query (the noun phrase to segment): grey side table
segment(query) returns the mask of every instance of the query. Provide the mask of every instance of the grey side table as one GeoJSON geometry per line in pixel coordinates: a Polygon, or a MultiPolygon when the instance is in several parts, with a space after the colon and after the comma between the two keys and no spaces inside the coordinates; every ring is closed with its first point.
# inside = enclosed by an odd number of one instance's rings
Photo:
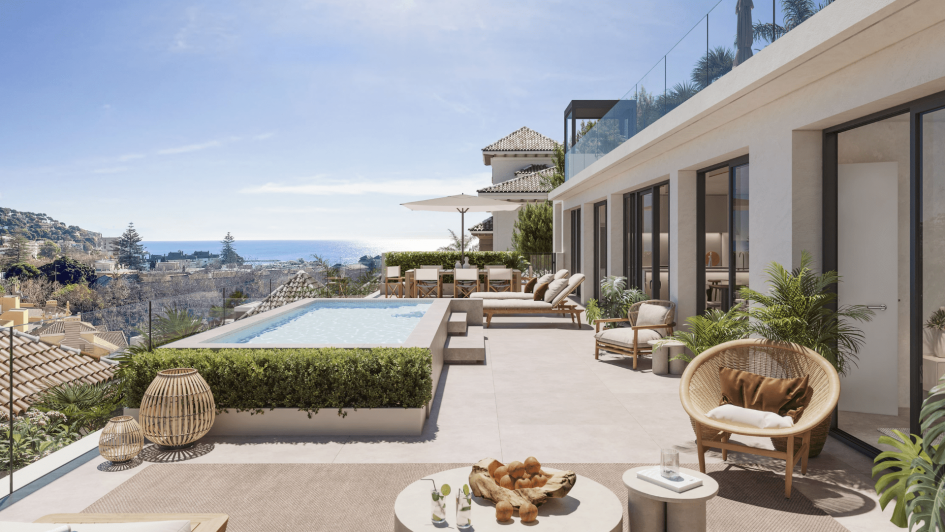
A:
{"type": "Polygon", "coordinates": [[[680,494],[637,477],[638,471],[655,467],[651,465],[634,468],[625,472],[622,479],[628,490],[628,506],[630,530],[634,532],[706,532],[706,502],[717,495],[719,487],[717,482],[706,474],[684,468],[679,471],[702,479],[703,485],[680,494]]]}
{"type": "Polygon", "coordinates": [[[669,360],[681,353],[684,346],[680,341],[662,339],[660,340],[653,340],[646,342],[652,347],[652,368],[653,374],[659,375],[674,374],[681,374],[682,370],[678,372],[674,371],[680,361],[669,360]],[[662,344],[658,349],[655,344],[662,344]]]}

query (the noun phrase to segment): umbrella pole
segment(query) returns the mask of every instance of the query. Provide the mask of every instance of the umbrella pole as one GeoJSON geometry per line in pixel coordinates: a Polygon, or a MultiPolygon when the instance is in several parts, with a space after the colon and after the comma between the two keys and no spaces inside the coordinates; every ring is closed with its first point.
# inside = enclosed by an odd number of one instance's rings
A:
{"type": "Polygon", "coordinates": [[[464,217],[465,211],[460,209],[461,215],[461,263],[465,262],[465,257],[464,255],[465,251],[464,234],[465,236],[464,223],[464,217]]]}

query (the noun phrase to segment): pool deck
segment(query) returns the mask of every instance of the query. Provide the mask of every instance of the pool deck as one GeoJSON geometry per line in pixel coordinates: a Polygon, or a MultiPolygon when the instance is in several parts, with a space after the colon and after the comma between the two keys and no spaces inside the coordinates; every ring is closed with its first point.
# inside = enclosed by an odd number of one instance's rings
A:
{"type": "MultiPolygon", "coordinates": [[[[694,436],[688,418],[678,402],[678,376],[654,376],[648,359],[642,359],[638,371],[623,357],[607,355],[593,359],[593,329],[586,324],[578,331],[567,318],[534,316],[497,317],[487,332],[486,364],[445,366],[422,435],[414,437],[233,437],[205,438],[193,449],[167,456],[155,455],[129,469],[111,468],[98,455],[31,495],[0,510],[0,520],[29,521],[52,512],[79,512],[155,462],[217,463],[472,463],[489,456],[506,462],[532,455],[548,463],[657,463],[663,446],[679,449],[682,463],[696,463],[694,436]]],[[[889,521],[892,506],[881,512],[870,476],[871,460],[830,437],[821,456],[810,460],[810,473],[804,478],[796,471],[794,487],[850,531],[897,530],[889,521]]],[[[730,452],[729,462],[783,474],[783,463],[756,456],[730,452]]],[[[768,440],[742,438],[744,443],[771,448],[768,440]]],[[[709,453],[708,462],[720,462],[719,453],[709,453]]]]}

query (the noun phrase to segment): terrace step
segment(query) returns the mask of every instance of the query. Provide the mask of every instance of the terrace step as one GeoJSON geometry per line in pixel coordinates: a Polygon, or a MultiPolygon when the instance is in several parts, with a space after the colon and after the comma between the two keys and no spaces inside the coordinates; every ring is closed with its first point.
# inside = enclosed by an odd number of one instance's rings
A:
{"type": "Polygon", "coordinates": [[[485,341],[484,328],[481,326],[468,326],[465,335],[448,336],[444,350],[444,363],[476,363],[485,361],[485,341]]]}
{"type": "Polygon", "coordinates": [[[447,331],[449,335],[465,335],[467,330],[467,316],[465,312],[452,312],[448,321],[448,329],[447,331]]]}

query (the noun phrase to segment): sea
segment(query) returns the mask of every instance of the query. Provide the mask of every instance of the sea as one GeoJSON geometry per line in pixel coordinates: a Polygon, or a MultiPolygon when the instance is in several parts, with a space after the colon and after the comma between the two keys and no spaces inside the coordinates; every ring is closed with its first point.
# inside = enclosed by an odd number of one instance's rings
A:
{"type": "MultiPolygon", "coordinates": [[[[364,255],[373,257],[389,251],[433,251],[448,244],[448,239],[426,238],[416,239],[333,240],[236,240],[233,245],[238,254],[246,260],[256,263],[265,263],[303,259],[307,261],[312,260],[312,255],[317,255],[331,263],[354,264],[364,255]]],[[[182,251],[187,254],[200,251],[220,252],[222,245],[220,241],[145,241],[140,242],[148,253],[162,255],[171,252],[182,251]]]]}

